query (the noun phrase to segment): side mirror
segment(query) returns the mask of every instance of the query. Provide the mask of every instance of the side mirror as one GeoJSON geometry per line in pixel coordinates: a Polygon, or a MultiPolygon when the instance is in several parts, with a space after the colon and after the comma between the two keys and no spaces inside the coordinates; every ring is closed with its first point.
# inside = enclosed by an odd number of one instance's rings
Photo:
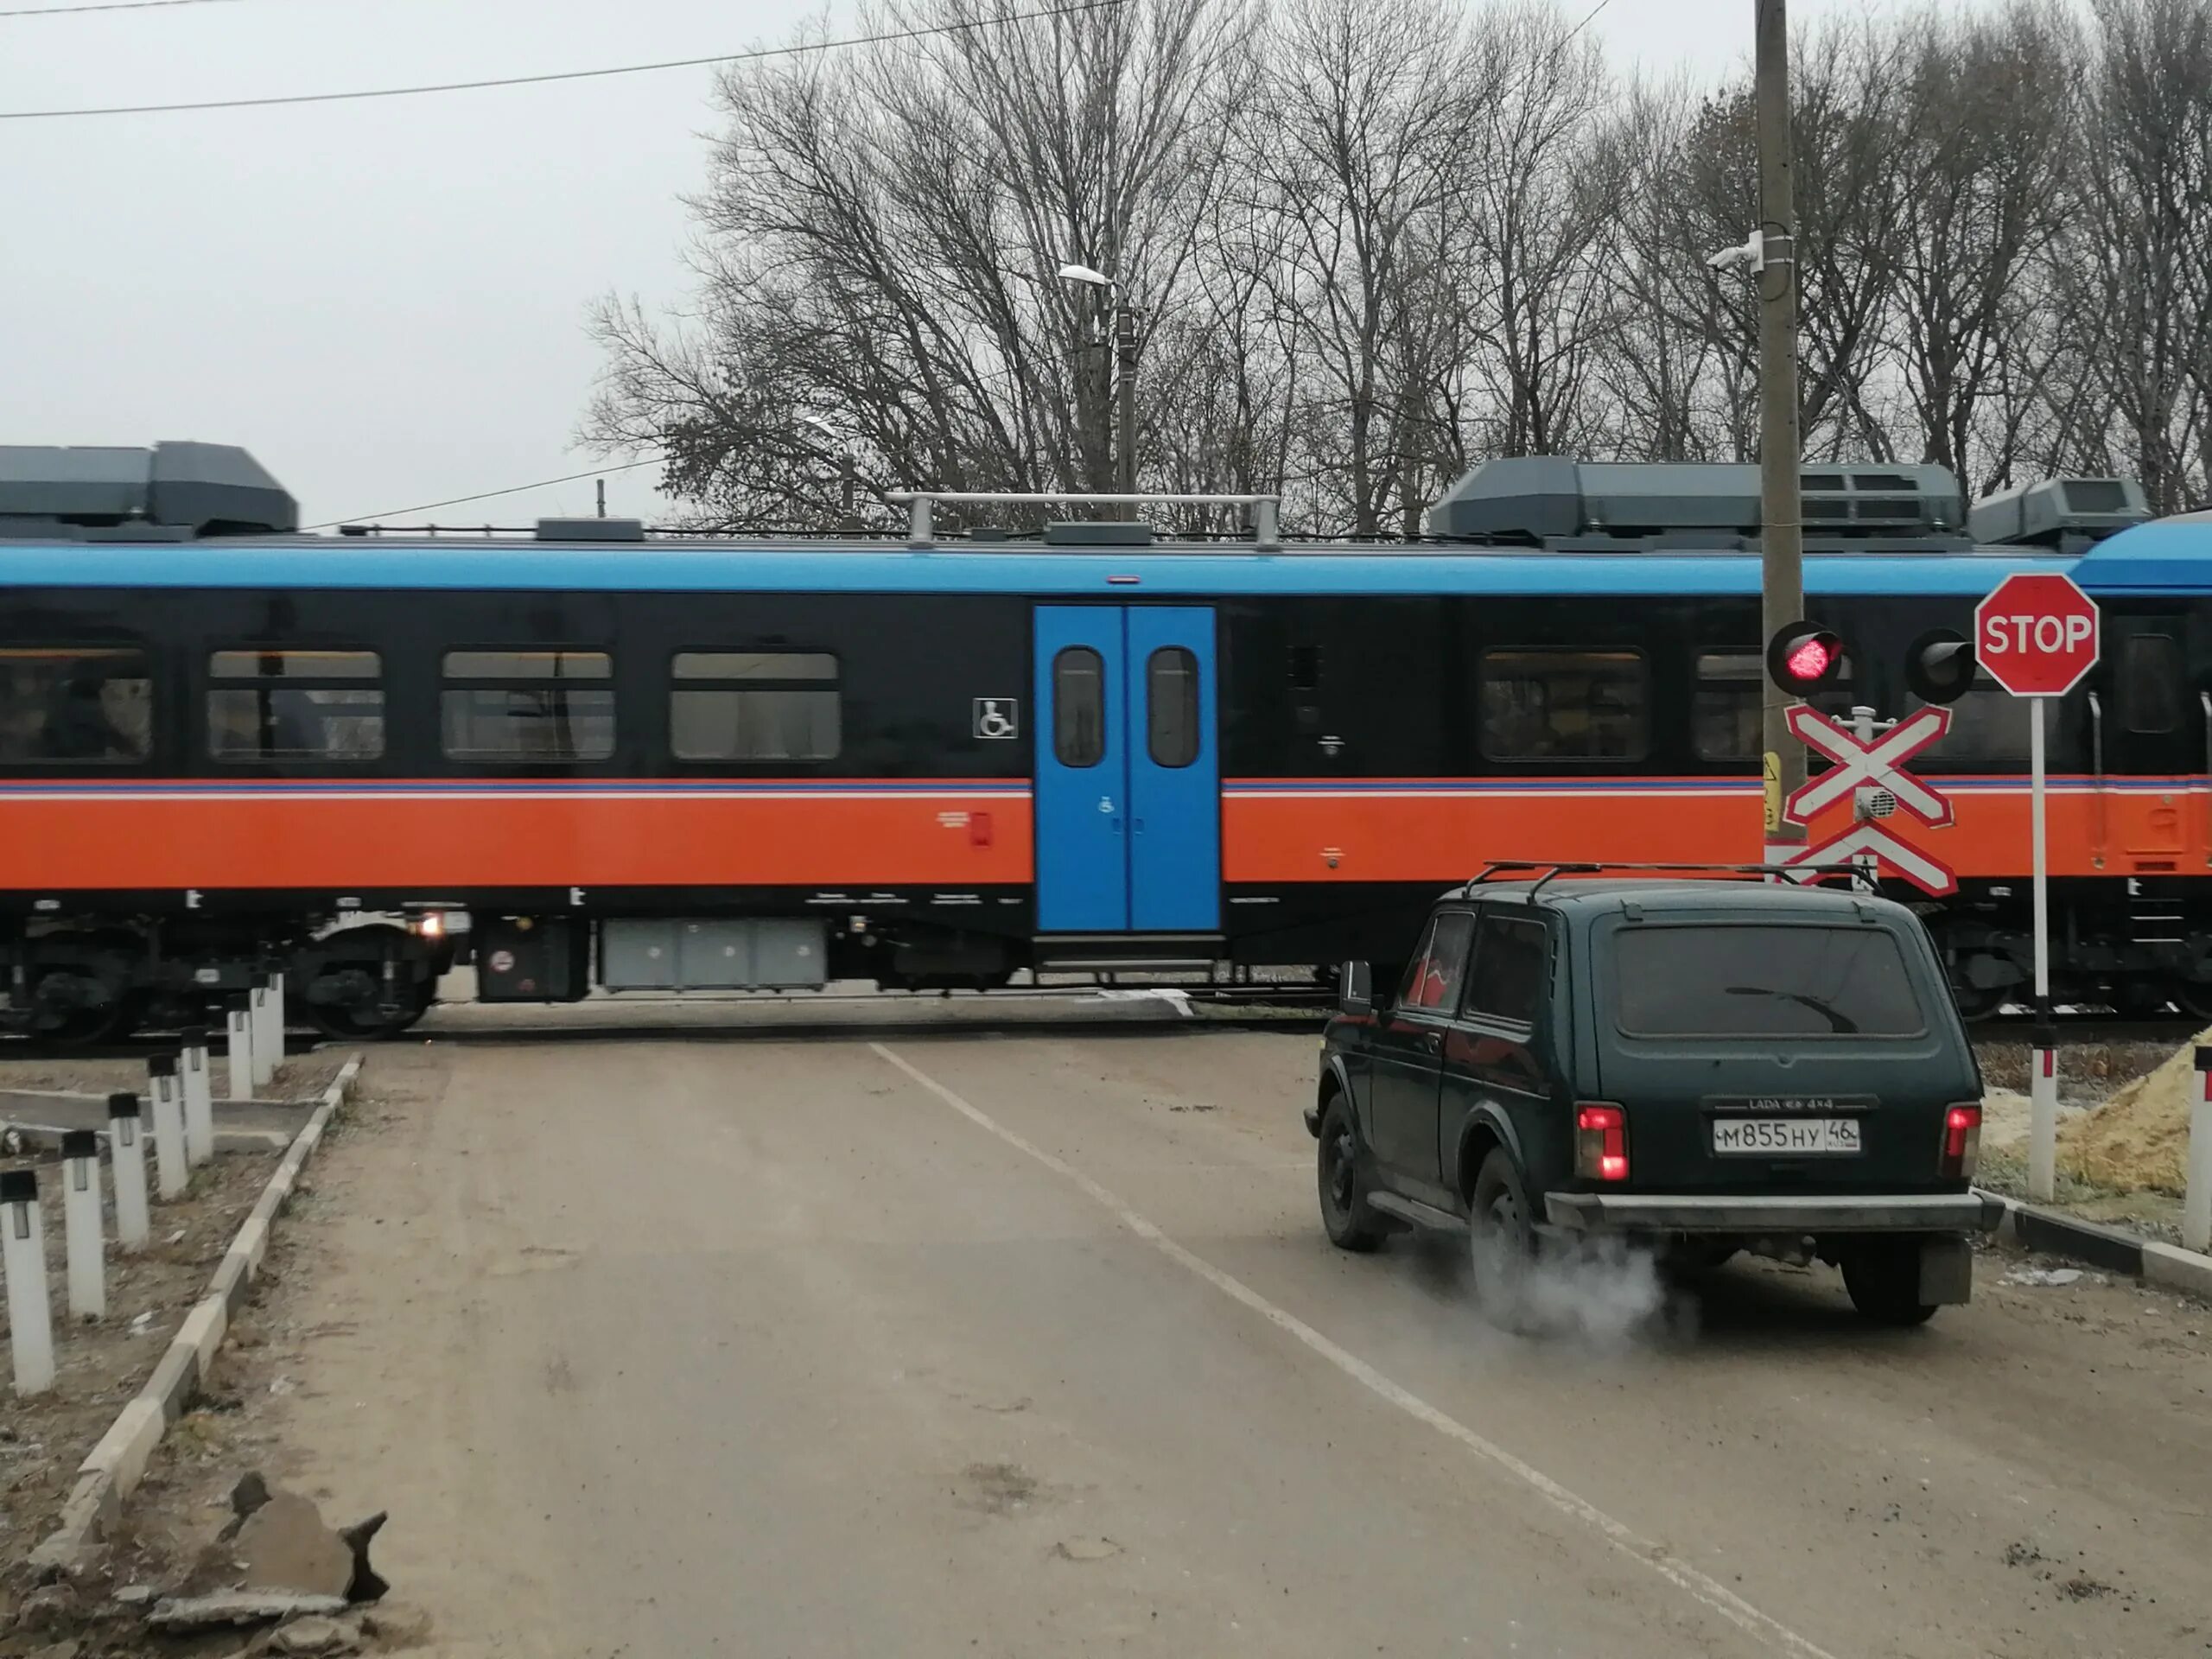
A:
{"type": "Polygon", "coordinates": [[[1372,1013],[1373,1007],[1371,968],[1366,961],[1353,960],[1344,963],[1340,973],[1338,1003],[1339,1011],[1346,1014],[1359,1015],[1372,1013]]]}

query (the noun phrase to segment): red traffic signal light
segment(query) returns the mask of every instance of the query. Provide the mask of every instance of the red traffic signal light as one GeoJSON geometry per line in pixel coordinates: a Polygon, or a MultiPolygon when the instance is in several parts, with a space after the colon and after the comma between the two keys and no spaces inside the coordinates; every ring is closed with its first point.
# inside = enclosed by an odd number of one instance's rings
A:
{"type": "Polygon", "coordinates": [[[1845,647],[1839,635],[1807,622],[1797,622],[1779,630],[1768,645],[1765,664],[1772,683],[1792,696],[1803,696],[1834,684],[1841,676],[1845,660],[1845,647]]]}
{"type": "Polygon", "coordinates": [[[1906,666],[1907,687],[1924,703],[1945,706],[1955,702],[1974,686],[1978,666],[1973,645],[1957,632],[1939,628],[1920,636],[1910,649],[1906,666]]]}

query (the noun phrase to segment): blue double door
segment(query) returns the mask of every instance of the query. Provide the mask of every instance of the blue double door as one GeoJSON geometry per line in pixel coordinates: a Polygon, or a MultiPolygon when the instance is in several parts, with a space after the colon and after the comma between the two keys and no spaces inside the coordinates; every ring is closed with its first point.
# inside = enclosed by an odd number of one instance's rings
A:
{"type": "Polygon", "coordinates": [[[1039,932],[1217,932],[1220,923],[1220,825],[1213,612],[1209,607],[1039,606],[1033,613],[1037,702],[1035,814],[1038,925],[1039,932]]]}

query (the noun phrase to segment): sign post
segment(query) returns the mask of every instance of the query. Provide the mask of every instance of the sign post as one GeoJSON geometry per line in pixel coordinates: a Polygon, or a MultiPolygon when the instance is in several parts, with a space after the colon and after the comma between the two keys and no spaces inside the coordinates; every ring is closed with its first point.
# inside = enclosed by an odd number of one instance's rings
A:
{"type": "Polygon", "coordinates": [[[2011,695],[2031,699],[2032,899],[2037,1026],[2031,1069],[2029,1196],[2049,1201],[2055,1191],[2056,1110],[2056,1037],[2050,1000],[2046,804],[2046,703],[2072,690],[2096,663],[2100,653],[2097,607],[2068,575],[2055,572],[2031,572],[2010,575],[1975,608],[1975,653],[1980,665],[2011,695]]]}

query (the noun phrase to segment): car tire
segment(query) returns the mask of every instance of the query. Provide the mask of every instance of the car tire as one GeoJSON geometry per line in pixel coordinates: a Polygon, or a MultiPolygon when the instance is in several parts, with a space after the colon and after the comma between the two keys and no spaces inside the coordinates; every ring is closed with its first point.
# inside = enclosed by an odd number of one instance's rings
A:
{"type": "Polygon", "coordinates": [[[1387,1231],[1379,1217],[1367,1204],[1356,1127],[1344,1096],[1332,1093],[1324,1106],[1318,1140],[1317,1173],[1319,1205],[1325,1231],[1332,1245],[1352,1253],[1369,1253],[1379,1247],[1387,1231]]]}
{"type": "Polygon", "coordinates": [[[1534,1217],[1523,1179],[1510,1154],[1502,1147],[1491,1149],[1478,1170],[1470,1198],[1469,1225],[1473,1283],[1478,1304],[1488,1320],[1507,1330],[1520,1330],[1527,1320],[1527,1279],[1536,1252],[1534,1217]]]}
{"type": "Polygon", "coordinates": [[[1917,1239],[1884,1239],[1866,1240],[1845,1255],[1840,1264],[1846,1287],[1855,1308],[1864,1318],[1892,1327],[1909,1327],[1926,1323],[1936,1311],[1936,1306],[1919,1300],[1920,1250],[1917,1239]]]}

